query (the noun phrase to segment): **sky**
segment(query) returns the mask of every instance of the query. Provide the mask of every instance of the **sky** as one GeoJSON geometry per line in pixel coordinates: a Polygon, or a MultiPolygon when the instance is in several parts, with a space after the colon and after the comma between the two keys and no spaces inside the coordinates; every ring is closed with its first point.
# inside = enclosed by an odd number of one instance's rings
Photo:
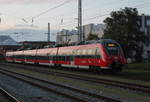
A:
{"type": "MultiPolygon", "coordinates": [[[[51,26],[51,30],[71,29],[75,29],[77,25],[78,9],[78,0],[0,0],[0,16],[1,20],[0,25],[0,31],[11,29],[31,29],[46,30],[47,28],[47,23],[50,22],[51,26]]],[[[143,14],[150,15],[150,1],[148,0],[82,0],[83,21],[83,25],[91,23],[96,23],[94,24],[102,23],[105,18],[109,16],[109,14],[113,11],[121,9],[119,8],[130,7],[137,7],[139,12],[139,14],[143,14]]]]}

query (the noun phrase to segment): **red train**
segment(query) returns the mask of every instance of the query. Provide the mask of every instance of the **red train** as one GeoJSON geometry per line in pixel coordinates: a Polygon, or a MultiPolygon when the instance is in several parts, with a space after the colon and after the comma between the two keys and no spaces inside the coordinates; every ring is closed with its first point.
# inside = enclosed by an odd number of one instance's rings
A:
{"type": "Polygon", "coordinates": [[[125,64],[126,64],[126,60],[124,56],[123,52],[120,46],[116,41],[108,39],[104,39],[102,40],[87,42],[83,45],[69,46],[63,47],[47,48],[41,49],[27,50],[8,52],[6,52],[6,61],[11,62],[27,63],[38,64],[43,64],[59,66],[64,66],[74,68],[88,68],[93,71],[105,70],[111,70],[115,72],[121,71],[121,67],[125,64]]]}

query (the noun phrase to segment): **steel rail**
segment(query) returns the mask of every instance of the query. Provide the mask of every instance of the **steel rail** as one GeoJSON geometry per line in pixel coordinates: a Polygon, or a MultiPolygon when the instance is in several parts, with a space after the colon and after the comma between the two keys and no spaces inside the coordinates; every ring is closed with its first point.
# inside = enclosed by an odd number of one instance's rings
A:
{"type": "MultiPolygon", "coordinates": [[[[3,69],[0,69],[1,70],[11,73],[19,75],[25,77],[35,80],[42,81],[40,82],[46,83],[60,87],[75,91],[79,93],[80,93],[94,97],[102,100],[107,100],[111,102],[122,102],[120,100],[111,98],[109,97],[103,96],[105,95],[100,95],[86,91],[79,89],[71,87],[56,83],[48,81],[48,80],[43,79],[31,76],[23,74],[22,74],[15,72],[3,69]]],[[[87,101],[77,96],[73,96],[75,100],[76,97],[78,101],[86,102],[87,101]]],[[[0,72],[8,75],[9,74],[1,71],[0,72]]],[[[72,97],[72,95],[71,97],[69,93],[69,97],[73,98],[72,97]]],[[[24,81],[26,80],[24,79],[23,79],[24,81]]]]}
{"type": "Polygon", "coordinates": [[[0,89],[0,93],[6,97],[12,102],[20,102],[17,98],[12,95],[5,90],[1,88],[0,89]]]}
{"type": "Polygon", "coordinates": [[[126,82],[117,81],[106,79],[98,78],[90,77],[82,75],[71,74],[67,73],[59,72],[49,71],[51,70],[40,69],[37,67],[34,68],[30,67],[30,69],[28,65],[28,67],[24,66],[17,66],[11,65],[16,68],[19,67],[21,67],[23,69],[27,69],[38,72],[46,74],[56,75],[58,76],[70,78],[75,79],[86,81],[88,81],[96,83],[109,85],[123,88],[127,89],[125,88],[129,89],[143,92],[150,93],[150,86],[143,85],[130,83],[126,82]]]}

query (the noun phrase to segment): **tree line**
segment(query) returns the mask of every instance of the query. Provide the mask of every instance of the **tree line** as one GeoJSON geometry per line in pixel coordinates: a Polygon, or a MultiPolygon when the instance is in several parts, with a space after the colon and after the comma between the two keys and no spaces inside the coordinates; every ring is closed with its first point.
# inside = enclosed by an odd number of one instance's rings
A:
{"type": "MultiPolygon", "coordinates": [[[[112,39],[117,41],[122,47],[124,51],[126,58],[134,58],[138,62],[142,61],[143,47],[143,46],[147,45],[149,41],[147,37],[144,33],[144,32],[140,30],[141,26],[140,27],[140,22],[138,22],[138,16],[139,16],[138,12],[136,8],[130,8],[126,7],[123,9],[121,9],[117,11],[113,11],[110,13],[110,17],[107,17],[103,22],[105,23],[106,27],[104,31],[104,35],[103,35],[102,39],[112,39]]],[[[85,40],[96,40],[101,39],[95,34],[89,34],[88,38],[85,40]]]]}

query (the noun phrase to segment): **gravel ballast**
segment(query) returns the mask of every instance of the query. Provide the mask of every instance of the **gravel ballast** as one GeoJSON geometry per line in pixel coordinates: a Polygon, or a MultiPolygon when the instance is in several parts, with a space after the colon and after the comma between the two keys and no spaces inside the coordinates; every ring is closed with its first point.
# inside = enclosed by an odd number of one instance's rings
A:
{"type": "Polygon", "coordinates": [[[57,95],[53,93],[48,92],[39,88],[33,86],[25,82],[12,78],[0,73],[0,87],[1,87],[6,90],[8,91],[15,96],[21,100],[21,102],[74,102],[74,100],[69,99],[59,95],[57,95]]]}

